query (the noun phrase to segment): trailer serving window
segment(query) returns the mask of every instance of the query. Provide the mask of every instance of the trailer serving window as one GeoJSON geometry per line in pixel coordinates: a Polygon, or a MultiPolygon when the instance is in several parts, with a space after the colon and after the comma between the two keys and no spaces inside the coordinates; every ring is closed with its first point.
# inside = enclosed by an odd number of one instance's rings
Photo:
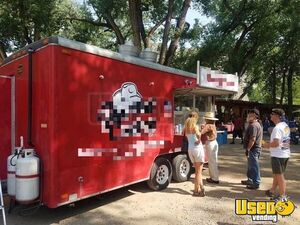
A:
{"type": "Polygon", "coordinates": [[[175,134],[181,134],[183,128],[184,122],[188,116],[189,112],[192,110],[194,110],[198,112],[200,117],[199,122],[200,124],[204,123],[203,117],[205,112],[210,111],[215,111],[215,102],[214,104],[215,99],[214,96],[210,96],[204,95],[197,93],[192,93],[187,90],[186,91],[182,90],[180,90],[175,92],[174,99],[174,105],[175,107],[174,116],[175,134]]]}

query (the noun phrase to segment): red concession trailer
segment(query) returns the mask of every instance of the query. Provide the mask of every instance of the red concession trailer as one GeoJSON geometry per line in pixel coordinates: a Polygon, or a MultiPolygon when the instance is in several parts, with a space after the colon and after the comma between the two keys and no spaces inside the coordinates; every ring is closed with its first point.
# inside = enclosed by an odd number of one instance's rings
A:
{"type": "Polygon", "coordinates": [[[213,110],[214,96],[235,93],[238,80],[230,81],[229,76],[217,75],[205,68],[197,75],[143,60],[141,58],[129,56],[59,37],[51,37],[27,46],[23,49],[7,58],[0,68],[0,151],[1,179],[5,180],[8,174],[14,174],[16,192],[25,189],[19,202],[26,202],[36,199],[48,207],[53,208],[124,186],[147,180],[150,187],[156,191],[167,187],[172,177],[178,181],[186,181],[192,169],[182,144],[183,137],[181,133],[182,125],[186,115],[185,110],[198,106],[200,113],[213,110]],[[20,159],[25,158],[31,148],[39,159],[34,166],[23,162],[22,169],[20,159]],[[16,155],[20,166],[11,171],[7,171],[6,162],[10,154],[8,165],[12,162],[11,156],[16,155]],[[33,188],[39,189],[38,196],[25,198],[33,188]],[[19,143],[20,137],[24,137],[24,144],[19,143]],[[24,173],[30,167],[39,167],[24,173]]]}

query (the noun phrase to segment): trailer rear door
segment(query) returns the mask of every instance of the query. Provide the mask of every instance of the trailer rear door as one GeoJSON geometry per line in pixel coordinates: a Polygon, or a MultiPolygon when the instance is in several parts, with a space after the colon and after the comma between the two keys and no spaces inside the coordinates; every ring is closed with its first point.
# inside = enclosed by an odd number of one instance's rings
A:
{"type": "Polygon", "coordinates": [[[15,111],[14,104],[15,88],[15,78],[11,76],[4,76],[0,75],[0,176],[1,180],[5,180],[7,177],[7,164],[6,162],[7,158],[11,153],[15,143],[14,137],[15,127],[14,123],[15,117],[14,118],[15,111]]]}

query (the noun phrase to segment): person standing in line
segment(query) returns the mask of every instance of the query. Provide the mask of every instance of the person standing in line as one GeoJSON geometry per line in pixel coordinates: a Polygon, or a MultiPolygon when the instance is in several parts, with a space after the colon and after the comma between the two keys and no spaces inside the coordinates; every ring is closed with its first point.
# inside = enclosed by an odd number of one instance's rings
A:
{"type": "Polygon", "coordinates": [[[272,109],[271,117],[271,121],[275,124],[275,126],[271,134],[270,141],[269,143],[264,143],[263,147],[270,150],[272,171],[273,173],[273,183],[271,189],[267,190],[266,193],[267,196],[271,197],[271,199],[285,201],[287,200],[286,193],[286,182],[284,177],[284,173],[290,156],[290,129],[286,122],[284,122],[284,117],[285,113],[284,110],[277,108],[272,109]],[[279,188],[279,196],[275,196],[275,192],[277,187],[279,188]]]}
{"type": "Polygon", "coordinates": [[[249,189],[258,189],[261,181],[260,173],[259,160],[260,155],[261,151],[261,147],[262,137],[263,133],[261,124],[258,122],[259,116],[259,111],[256,109],[252,109],[248,111],[247,120],[249,124],[246,131],[245,130],[244,143],[245,154],[247,157],[247,180],[242,180],[241,183],[245,185],[249,189]]]}
{"type": "Polygon", "coordinates": [[[188,140],[188,152],[190,159],[192,162],[194,166],[195,170],[195,178],[193,195],[195,196],[199,196],[203,197],[205,196],[205,192],[203,183],[202,178],[202,172],[204,160],[204,150],[201,141],[201,134],[199,128],[197,124],[197,118],[199,118],[198,113],[197,115],[193,114],[195,115],[189,117],[186,119],[184,128],[183,132],[187,138],[188,140]]]}
{"type": "Polygon", "coordinates": [[[218,159],[218,143],[216,140],[217,136],[217,132],[216,128],[215,123],[218,119],[214,117],[214,113],[212,112],[206,112],[204,116],[205,122],[201,131],[201,135],[206,135],[207,139],[206,144],[206,148],[208,155],[208,159],[209,173],[210,177],[205,179],[208,183],[212,183],[219,184],[219,180],[218,159]]]}
{"type": "Polygon", "coordinates": [[[243,144],[243,125],[241,117],[238,115],[234,117],[233,122],[234,126],[233,135],[233,139],[231,143],[229,144],[235,144],[235,139],[236,137],[240,137],[241,139],[241,144],[243,144]]]}

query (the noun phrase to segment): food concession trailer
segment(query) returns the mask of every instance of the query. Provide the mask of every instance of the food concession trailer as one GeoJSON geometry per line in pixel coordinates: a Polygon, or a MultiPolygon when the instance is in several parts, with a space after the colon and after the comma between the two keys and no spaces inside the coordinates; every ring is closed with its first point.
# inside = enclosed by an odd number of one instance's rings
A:
{"type": "Polygon", "coordinates": [[[172,177],[179,182],[187,180],[192,167],[186,153],[182,148],[183,137],[181,132],[188,110],[197,107],[202,115],[206,111],[214,111],[214,96],[232,94],[237,91],[238,83],[236,76],[198,67],[198,73],[194,74],[168,67],[131,55],[118,53],[59,37],[51,37],[31,44],[7,58],[0,67],[0,152],[1,180],[7,179],[8,194],[22,204],[36,201],[49,207],[53,208],[141,181],[147,181],[152,189],[159,190],[167,187],[172,177]]]}

